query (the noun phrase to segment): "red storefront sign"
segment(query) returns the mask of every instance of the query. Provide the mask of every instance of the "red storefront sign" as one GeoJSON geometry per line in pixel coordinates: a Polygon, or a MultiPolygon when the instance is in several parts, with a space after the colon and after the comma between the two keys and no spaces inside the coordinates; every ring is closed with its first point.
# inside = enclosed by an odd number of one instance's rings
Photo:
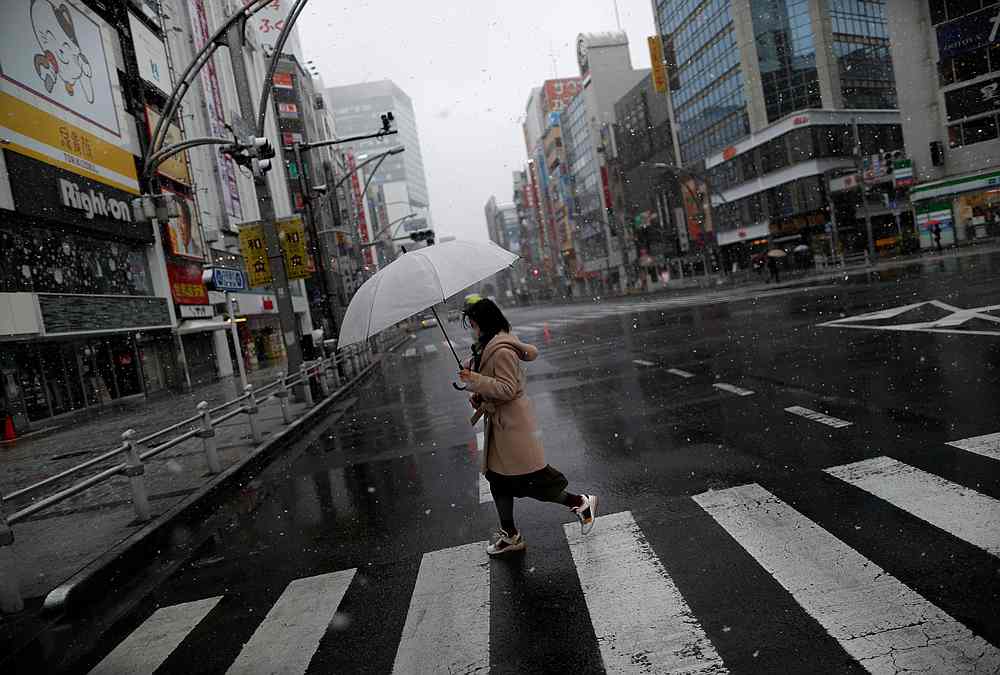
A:
{"type": "MultiPolygon", "coordinates": [[[[355,161],[353,154],[348,154],[348,169],[351,173],[351,180],[354,196],[355,203],[358,210],[358,229],[361,242],[365,244],[369,242],[369,238],[368,227],[365,212],[365,207],[355,161]]],[[[363,248],[364,257],[366,264],[373,264],[373,258],[370,245],[363,248]]]]}
{"type": "Polygon", "coordinates": [[[202,265],[194,263],[189,264],[183,263],[167,262],[167,269],[172,295],[175,303],[182,305],[207,305],[209,301],[207,290],[202,282],[202,265]]]}

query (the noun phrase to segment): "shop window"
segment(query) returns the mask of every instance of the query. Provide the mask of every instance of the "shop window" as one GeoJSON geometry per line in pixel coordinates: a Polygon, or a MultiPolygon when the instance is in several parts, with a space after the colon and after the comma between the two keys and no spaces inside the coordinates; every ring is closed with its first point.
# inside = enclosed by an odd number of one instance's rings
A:
{"type": "Polygon", "coordinates": [[[967,121],[962,124],[962,129],[965,146],[994,139],[998,138],[996,119],[993,115],[988,117],[967,121]]]}
{"type": "Polygon", "coordinates": [[[988,55],[988,50],[984,47],[961,55],[957,56],[952,60],[954,68],[954,82],[961,82],[985,75],[990,72],[990,65],[988,55]]]}
{"type": "Polygon", "coordinates": [[[955,78],[952,59],[946,59],[938,63],[938,73],[940,86],[946,86],[956,82],[955,78]]]}

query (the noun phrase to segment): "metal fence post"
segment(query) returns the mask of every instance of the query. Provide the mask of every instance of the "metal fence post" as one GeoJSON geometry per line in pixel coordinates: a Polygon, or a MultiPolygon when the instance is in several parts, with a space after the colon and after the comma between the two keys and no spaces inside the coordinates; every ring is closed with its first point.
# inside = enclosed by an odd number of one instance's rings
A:
{"type": "Polygon", "coordinates": [[[339,355],[335,354],[329,358],[331,358],[331,368],[334,379],[334,385],[336,389],[340,389],[342,385],[341,373],[340,372],[341,359],[339,355]]]}
{"type": "Polygon", "coordinates": [[[7,521],[2,502],[0,502],[0,613],[11,614],[22,611],[24,607],[23,599],[20,592],[19,577],[16,567],[13,549],[14,533],[7,521]]]}
{"type": "Polygon", "coordinates": [[[281,383],[279,389],[275,394],[279,401],[284,424],[291,424],[292,420],[288,399],[290,394],[290,390],[287,384],[284,372],[279,372],[278,375],[281,383]]]}
{"type": "Polygon", "coordinates": [[[299,365],[299,373],[303,389],[304,399],[307,406],[312,407],[314,403],[309,374],[310,366],[304,362],[299,365]]]}
{"type": "Polygon", "coordinates": [[[207,401],[202,401],[197,405],[197,409],[202,417],[202,426],[198,433],[198,437],[202,439],[204,452],[209,469],[209,474],[214,475],[221,472],[221,465],[217,451],[216,441],[215,439],[216,433],[212,422],[211,415],[207,401]]]}
{"type": "Polygon", "coordinates": [[[329,397],[331,393],[327,369],[328,365],[325,360],[317,360],[317,372],[319,380],[320,389],[324,399],[329,397]]]}
{"type": "Polygon", "coordinates": [[[120,435],[127,445],[126,468],[124,474],[129,477],[137,521],[142,522],[150,520],[151,516],[151,509],[143,476],[145,472],[145,467],[140,457],[137,445],[134,439],[136,435],[135,429],[128,429],[120,435]]]}
{"type": "Polygon", "coordinates": [[[247,415],[253,441],[256,445],[262,443],[262,436],[256,418],[258,411],[258,405],[253,393],[253,385],[249,384],[244,388],[247,398],[247,403],[243,410],[247,415]]]}

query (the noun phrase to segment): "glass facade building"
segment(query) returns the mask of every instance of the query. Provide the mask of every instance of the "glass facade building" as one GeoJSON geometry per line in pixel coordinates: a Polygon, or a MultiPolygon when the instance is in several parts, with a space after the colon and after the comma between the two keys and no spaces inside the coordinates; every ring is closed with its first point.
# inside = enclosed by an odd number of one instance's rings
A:
{"type": "Polygon", "coordinates": [[[751,0],[753,27],[768,124],[796,111],[823,107],[816,63],[815,42],[809,10],[809,0],[751,0]]]}
{"type": "Polygon", "coordinates": [[[837,61],[843,99],[843,107],[847,109],[896,109],[897,98],[886,17],[885,0],[828,0],[828,10],[832,21],[833,37],[832,49],[837,61]]]}
{"type": "Polygon", "coordinates": [[[660,32],[664,40],[664,47],[671,79],[671,95],[677,129],[680,160],[685,164],[697,161],[716,149],[723,147],[748,134],[750,130],[739,51],[729,0],[658,0],[656,6],[660,32]]]}

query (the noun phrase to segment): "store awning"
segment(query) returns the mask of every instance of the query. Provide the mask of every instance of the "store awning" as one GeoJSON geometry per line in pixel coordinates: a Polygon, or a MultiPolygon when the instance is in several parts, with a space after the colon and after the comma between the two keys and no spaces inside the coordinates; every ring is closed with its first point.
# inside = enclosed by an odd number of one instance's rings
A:
{"type": "Polygon", "coordinates": [[[921,184],[911,188],[910,193],[911,202],[922,201],[967,192],[1000,187],[1000,171],[994,170],[945,179],[921,184]]]}
{"type": "Polygon", "coordinates": [[[177,329],[177,333],[183,335],[201,332],[223,330],[229,327],[229,323],[219,318],[215,319],[201,319],[185,320],[181,322],[177,329]]]}

